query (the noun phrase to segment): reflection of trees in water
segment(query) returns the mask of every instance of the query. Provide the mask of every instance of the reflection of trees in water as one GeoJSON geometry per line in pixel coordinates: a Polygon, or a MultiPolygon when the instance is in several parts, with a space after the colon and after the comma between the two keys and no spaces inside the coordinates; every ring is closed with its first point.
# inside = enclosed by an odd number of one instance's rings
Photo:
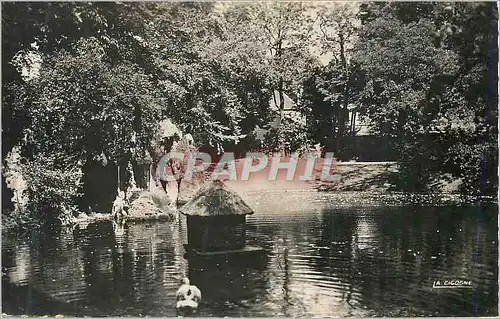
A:
{"type": "Polygon", "coordinates": [[[48,295],[63,301],[67,301],[78,300],[84,293],[85,285],[81,277],[83,268],[83,264],[79,260],[79,252],[74,249],[74,243],[71,234],[64,229],[60,230],[48,231],[31,238],[31,253],[32,273],[36,271],[37,275],[33,281],[34,287],[48,295]]]}
{"type": "MultiPolygon", "coordinates": [[[[399,307],[413,307],[422,312],[440,311],[439,315],[471,315],[473,290],[431,289],[432,281],[438,278],[464,277],[473,281],[478,287],[476,301],[479,315],[493,315],[498,302],[496,281],[498,277],[497,208],[493,207],[484,213],[478,238],[477,208],[410,208],[406,207],[325,211],[317,216],[308,212],[285,216],[274,216],[263,222],[250,220],[247,237],[269,250],[265,268],[260,270],[237,266],[224,269],[194,271],[193,283],[202,288],[204,302],[201,315],[213,315],[244,316],[251,308],[252,314],[261,311],[261,315],[282,314],[288,315],[319,314],[317,307],[325,307],[323,314],[344,314],[347,302],[355,307],[366,306],[381,313],[399,307]]],[[[2,265],[21,282],[27,276],[33,288],[64,301],[78,300],[100,309],[101,313],[113,315],[174,315],[174,296],[179,280],[186,272],[187,262],[182,258],[185,233],[184,225],[158,223],[127,225],[116,233],[111,223],[89,224],[88,229],[76,229],[73,235],[57,232],[4,244],[2,265]]]]}
{"type": "Polygon", "coordinates": [[[316,215],[314,211],[290,213],[274,216],[270,222],[259,224],[261,234],[266,234],[268,242],[267,247],[270,251],[269,273],[270,279],[270,285],[266,295],[269,307],[267,315],[277,315],[296,316],[313,314],[324,315],[330,315],[335,312],[336,305],[332,305],[332,296],[315,284],[322,285],[323,278],[315,278],[306,261],[312,250],[311,243],[321,235],[321,212],[316,215]],[[328,300],[320,309],[316,306],[328,300]]]}
{"type": "Polygon", "coordinates": [[[2,269],[8,273],[7,279],[14,285],[27,285],[26,290],[20,289],[19,291],[26,291],[28,295],[23,299],[26,304],[22,304],[16,305],[24,309],[38,310],[43,311],[43,305],[37,304],[40,292],[47,296],[47,300],[54,298],[63,302],[70,302],[81,298],[84,285],[81,275],[81,265],[78,261],[78,252],[74,250],[71,235],[66,232],[58,231],[48,231],[44,233],[35,233],[20,236],[11,244],[2,247],[2,269]],[[70,265],[68,261],[74,261],[70,265]]]}
{"type": "Polygon", "coordinates": [[[106,306],[111,306],[116,305],[119,301],[120,295],[115,293],[115,285],[124,283],[123,281],[118,283],[115,277],[115,270],[122,268],[122,264],[125,264],[125,260],[117,259],[111,248],[115,245],[115,230],[112,223],[107,222],[103,222],[89,225],[86,229],[79,231],[75,234],[75,239],[79,243],[78,247],[81,252],[84,268],[84,278],[86,285],[87,300],[93,305],[100,309],[106,306]]]}
{"type": "Polygon", "coordinates": [[[175,265],[172,235],[163,229],[166,225],[154,223],[145,223],[134,225],[125,225],[124,229],[116,233],[113,228],[106,232],[102,229],[95,233],[100,236],[92,236],[93,230],[83,236],[89,239],[86,244],[80,246],[85,264],[85,279],[88,286],[87,290],[89,298],[92,304],[108,313],[116,315],[138,315],[147,313],[158,309],[159,300],[150,296],[161,297],[161,304],[165,303],[165,297],[169,292],[164,285],[158,283],[164,283],[168,274],[164,271],[175,265]],[[133,307],[133,314],[129,308],[133,307]]]}
{"type": "MultiPolygon", "coordinates": [[[[215,303],[223,301],[230,301],[230,303],[238,303],[238,299],[251,303],[255,302],[259,310],[266,316],[277,314],[288,315],[290,307],[294,306],[298,301],[294,296],[292,289],[294,263],[296,247],[303,245],[309,241],[311,236],[316,236],[310,233],[310,223],[317,223],[313,216],[304,216],[301,212],[296,215],[292,213],[287,215],[279,214],[271,214],[263,217],[249,218],[246,225],[247,233],[247,243],[256,244],[264,248],[268,253],[265,264],[267,268],[259,271],[252,270],[246,274],[244,269],[234,268],[223,276],[224,270],[212,270],[200,273],[208,278],[206,283],[217,282],[213,285],[207,284],[207,288],[210,292],[214,289],[219,290],[219,282],[221,287],[220,292],[214,291],[213,296],[208,298],[218,299],[215,303]],[[206,275],[211,272],[215,272],[214,276],[206,275]]],[[[190,275],[195,271],[190,263],[190,275]]],[[[233,311],[233,315],[239,315],[233,311]]],[[[203,289],[202,293],[206,296],[203,289]]]]}
{"type": "Polygon", "coordinates": [[[496,309],[496,311],[491,311],[485,314],[491,316],[498,316],[498,287],[499,289],[498,271],[498,205],[489,205],[479,208],[475,208],[477,214],[473,214],[471,225],[476,231],[474,242],[473,255],[474,264],[472,272],[478,289],[472,304],[477,307],[477,314],[473,310],[474,315],[480,315],[484,314],[484,309],[496,309]],[[494,278],[493,282],[490,278],[494,278]]]}
{"type": "MultiPolygon", "coordinates": [[[[477,224],[470,208],[406,208],[383,208],[371,211],[325,211],[323,215],[323,227],[322,234],[315,246],[327,248],[316,252],[323,258],[310,258],[310,264],[319,271],[338,278],[342,282],[346,300],[355,291],[359,291],[361,304],[383,311],[395,307],[413,307],[427,313],[438,312],[443,315],[463,314],[470,313],[472,290],[436,290],[431,288],[433,280],[441,278],[458,278],[471,279],[481,284],[482,294],[483,313],[489,308],[494,308],[493,301],[497,300],[493,291],[498,274],[489,273],[481,278],[474,271],[473,256],[477,224]]],[[[498,256],[492,246],[488,246],[488,239],[495,231],[484,229],[480,241],[479,249],[482,253],[479,263],[483,265],[480,269],[496,269],[493,262],[498,256]]]]}
{"type": "Polygon", "coordinates": [[[182,233],[177,225],[165,223],[114,225],[110,222],[89,223],[86,227],[76,227],[72,233],[58,232],[41,234],[24,239],[18,237],[9,245],[10,249],[2,250],[3,264],[8,273],[12,273],[15,281],[21,281],[24,276],[33,288],[62,301],[71,301],[80,300],[79,304],[97,308],[104,314],[115,315],[135,315],[152,313],[158,315],[175,314],[174,303],[176,290],[180,278],[174,278],[185,273],[185,261],[182,257],[182,233]]]}
{"type": "Polygon", "coordinates": [[[316,258],[311,261],[318,270],[326,272],[328,276],[332,276],[340,282],[342,287],[341,292],[342,295],[341,300],[346,302],[347,304],[351,304],[351,300],[353,296],[356,278],[357,266],[356,260],[357,256],[357,250],[354,245],[357,241],[355,230],[356,228],[356,215],[352,213],[347,213],[340,211],[335,213],[323,212],[322,217],[322,226],[321,235],[315,245],[322,248],[316,252],[323,258],[316,258]]]}
{"type": "Polygon", "coordinates": [[[329,316],[333,314],[341,316],[353,316],[358,297],[357,276],[358,267],[356,263],[357,254],[356,245],[356,214],[339,210],[335,216],[321,211],[317,216],[306,212],[299,216],[288,217],[282,226],[283,230],[287,235],[288,259],[289,271],[283,272],[288,280],[287,287],[290,303],[286,306],[285,315],[294,316],[308,315],[329,316]]]}
{"type": "MultiPolygon", "coordinates": [[[[178,285],[181,279],[187,276],[188,266],[187,260],[183,257],[185,253],[184,243],[187,243],[187,224],[186,219],[179,218],[177,222],[172,223],[172,233],[173,255],[177,257],[174,260],[175,268],[179,270],[178,276],[175,279],[178,285]]],[[[168,279],[172,278],[172,274],[164,274],[164,283],[168,279]]]]}

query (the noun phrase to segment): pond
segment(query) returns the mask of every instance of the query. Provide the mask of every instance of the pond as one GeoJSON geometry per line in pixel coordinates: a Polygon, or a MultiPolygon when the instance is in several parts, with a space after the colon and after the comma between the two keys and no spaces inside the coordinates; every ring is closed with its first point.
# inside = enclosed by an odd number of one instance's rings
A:
{"type": "Polygon", "coordinates": [[[493,316],[498,315],[498,277],[497,206],[493,205],[480,209],[474,206],[441,206],[431,207],[411,206],[357,205],[355,200],[343,200],[343,206],[334,195],[299,195],[265,193],[251,196],[250,203],[256,212],[247,218],[247,242],[264,247],[267,253],[261,265],[206,265],[205,269],[195,269],[185,257],[183,245],[187,240],[185,220],[182,216],[178,222],[136,223],[118,227],[111,222],[101,222],[59,233],[24,237],[4,235],[2,248],[4,312],[106,316],[175,316],[175,293],[182,277],[189,276],[202,291],[203,299],[197,316],[216,316],[336,316],[493,316]],[[473,288],[433,289],[434,280],[462,279],[472,281],[473,288]]]}

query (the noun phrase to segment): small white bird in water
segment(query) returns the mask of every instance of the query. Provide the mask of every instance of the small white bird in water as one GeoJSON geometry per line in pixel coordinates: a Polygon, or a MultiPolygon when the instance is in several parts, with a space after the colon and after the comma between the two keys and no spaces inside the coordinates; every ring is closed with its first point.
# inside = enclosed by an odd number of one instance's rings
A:
{"type": "Polygon", "coordinates": [[[195,286],[190,284],[189,278],[183,278],[181,281],[181,285],[178,290],[176,294],[176,298],[177,302],[176,307],[179,312],[186,314],[194,312],[198,307],[198,305],[201,300],[201,291],[195,286]]]}

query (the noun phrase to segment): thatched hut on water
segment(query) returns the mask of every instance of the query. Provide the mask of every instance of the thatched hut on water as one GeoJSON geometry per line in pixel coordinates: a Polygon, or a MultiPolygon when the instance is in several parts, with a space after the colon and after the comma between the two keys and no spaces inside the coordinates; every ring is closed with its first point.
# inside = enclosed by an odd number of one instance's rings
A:
{"type": "Polygon", "coordinates": [[[195,195],[191,200],[180,209],[181,213],[187,216],[188,238],[188,245],[189,249],[200,253],[244,249],[246,240],[245,235],[245,229],[246,215],[253,214],[253,210],[246,204],[240,196],[226,186],[222,181],[218,180],[206,183],[195,195]]]}

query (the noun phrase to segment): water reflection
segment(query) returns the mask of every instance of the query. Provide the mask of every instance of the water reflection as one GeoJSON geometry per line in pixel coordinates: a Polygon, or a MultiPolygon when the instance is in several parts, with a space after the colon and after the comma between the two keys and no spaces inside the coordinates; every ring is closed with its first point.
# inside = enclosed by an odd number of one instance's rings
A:
{"type": "Polygon", "coordinates": [[[221,316],[243,316],[245,311],[259,305],[261,301],[261,295],[265,292],[268,287],[268,278],[266,270],[266,264],[262,262],[252,263],[245,265],[240,264],[238,265],[223,263],[218,263],[210,264],[210,261],[206,261],[205,266],[200,267],[198,263],[194,263],[190,261],[188,274],[191,281],[197,285],[202,292],[203,296],[202,304],[198,315],[203,316],[210,316],[216,313],[221,316]]]}
{"type": "Polygon", "coordinates": [[[478,315],[497,315],[498,283],[497,207],[490,207],[484,213],[479,235],[476,207],[449,207],[335,208],[327,202],[312,209],[287,205],[286,211],[280,211],[273,198],[261,198],[256,214],[247,219],[248,242],[266,248],[265,258],[259,263],[228,264],[215,261],[200,263],[185,259],[183,245],[186,241],[186,222],[164,223],[117,224],[105,222],[78,227],[71,231],[24,238],[4,235],[2,254],[3,267],[8,283],[26,290],[9,287],[10,294],[4,294],[3,304],[7,309],[17,308],[19,313],[54,314],[59,312],[86,315],[141,316],[175,316],[175,293],[182,277],[187,276],[201,289],[203,297],[198,316],[335,316],[410,315],[470,316],[475,303],[478,315]],[[461,278],[472,280],[477,289],[475,298],[471,289],[432,289],[433,279],[461,278]],[[36,302],[35,292],[42,293],[53,301],[36,302]]]}

